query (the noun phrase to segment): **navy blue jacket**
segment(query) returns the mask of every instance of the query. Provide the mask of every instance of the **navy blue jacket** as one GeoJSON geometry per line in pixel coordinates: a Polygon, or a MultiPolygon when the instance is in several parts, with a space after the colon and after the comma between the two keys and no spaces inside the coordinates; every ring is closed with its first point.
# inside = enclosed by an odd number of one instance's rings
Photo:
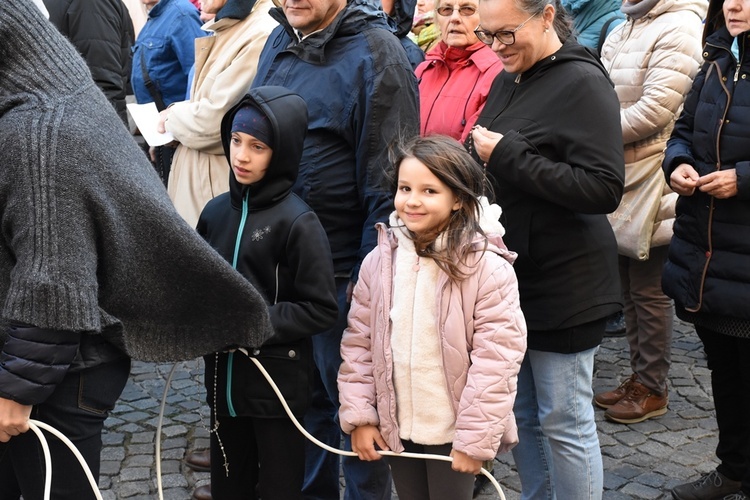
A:
{"type": "Polygon", "coordinates": [[[708,36],[704,50],[704,63],[695,80],[667,146],[663,167],[667,180],[678,165],[685,163],[692,165],[701,176],[717,170],[736,169],[738,194],[728,199],[718,199],[696,190],[692,196],[680,196],[677,202],[673,237],[663,275],[663,290],[680,307],[690,312],[750,319],[750,224],[750,80],[750,31],[738,36],[740,61],[736,60],[730,49],[733,39],[725,27],[708,36]]]}
{"type": "MultiPolygon", "coordinates": [[[[297,175],[307,120],[305,102],[298,96],[280,87],[260,87],[253,90],[228,112],[222,122],[222,141],[228,160],[232,121],[239,107],[252,102],[266,114],[273,129],[272,159],[264,177],[252,185],[240,185],[230,171],[230,190],[210,201],[203,210],[197,226],[198,232],[257,289],[267,302],[274,333],[262,346],[248,353],[258,358],[280,388],[294,413],[301,417],[309,404],[313,364],[311,336],[332,326],[338,315],[338,310],[332,263],[327,238],[314,212],[291,191],[297,175]]],[[[240,353],[205,356],[208,403],[221,415],[267,417],[284,417],[285,412],[269,384],[247,357],[240,353]],[[218,388],[216,406],[213,402],[214,387],[218,388]],[[219,378],[214,385],[215,373],[219,378]]]]}
{"type": "Polygon", "coordinates": [[[262,52],[253,86],[276,85],[285,87],[299,94],[306,101],[310,119],[297,181],[293,189],[317,214],[329,238],[335,269],[338,276],[350,275],[355,281],[361,261],[377,242],[375,222],[386,221],[392,209],[391,197],[382,180],[387,161],[388,148],[399,136],[410,137],[419,133],[419,115],[417,82],[403,48],[388,26],[386,15],[365,0],[351,0],[328,27],[300,41],[279,7],[269,12],[281,24],[270,35],[262,52]]]}

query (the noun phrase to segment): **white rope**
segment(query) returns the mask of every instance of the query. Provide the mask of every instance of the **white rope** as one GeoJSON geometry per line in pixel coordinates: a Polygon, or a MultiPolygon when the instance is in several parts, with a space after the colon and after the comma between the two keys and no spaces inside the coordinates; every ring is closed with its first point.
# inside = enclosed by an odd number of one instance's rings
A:
{"type": "Polygon", "coordinates": [[[29,419],[29,428],[36,434],[40,441],[44,454],[46,471],[45,476],[44,500],[50,500],[52,474],[51,467],[51,457],[47,441],[40,429],[44,429],[52,434],[62,441],[73,453],[78,460],[87,477],[93,492],[98,500],[103,500],[97,484],[89,467],[84,458],[74,444],[65,436],[59,431],[53,427],[43,422],[32,419],[29,419]]]}
{"type": "Polygon", "coordinates": [[[164,500],[163,492],[161,466],[161,433],[166,403],[167,396],[177,364],[176,362],[171,369],[166,380],[159,412],[159,417],[157,421],[155,452],[155,461],[156,469],[157,489],[159,500],[164,500]]]}
{"type": "MultiPolygon", "coordinates": [[[[279,399],[287,414],[300,432],[308,439],[318,446],[332,453],[343,456],[358,457],[356,453],[348,451],[337,449],[323,443],[306,431],[293,414],[278,387],[271,377],[259,361],[254,357],[250,357],[248,353],[244,348],[237,349],[244,353],[258,368],[269,383],[279,399]]],[[[383,456],[391,456],[408,458],[437,460],[449,462],[452,462],[452,457],[442,455],[414,453],[407,452],[397,453],[391,451],[379,450],[377,452],[383,456]]],[[[496,489],[499,495],[501,500],[506,500],[503,492],[499,484],[492,474],[482,467],[481,472],[493,485],[496,489]]]]}
{"type": "MultiPolygon", "coordinates": [[[[72,442],[58,430],[48,424],[29,418],[29,427],[38,437],[42,447],[45,460],[45,477],[44,500],[50,500],[52,472],[51,463],[51,456],[46,438],[40,429],[46,430],[62,441],[71,451],[78,460],[88,480],[97,500],[103,500],[96,482],[86,461],[72,442]]],[[[318,446],[332,453],[344,456],[357,457],[357,453],[334,448],[320,441],[305,430],[292,412],[277,385],[259,361],[255,357],[250,357],[245,349],[239,349],[254,363],[269,383],[292,422],[304,436],[318,446]]],[[[176,362],[172,367],[166,381],[161,402],[157,426],[155,456],[158,494],[159,499],[163,500],[163,493],[161,471],[161,432],[166,403],[166,399],[173,375],[177,365],[176,362]]],[[[408,458],[438,460],[452,463],[452,458],[444,455],[411,453],[407,452],[397,453],[389,451],[377,450],[383,456],[394,456],[408,458]]],[[[490,472],[482,467],[481,472],[493,485],[497,491],[501,500],[507,500],[498,482],[490,472]]]]}

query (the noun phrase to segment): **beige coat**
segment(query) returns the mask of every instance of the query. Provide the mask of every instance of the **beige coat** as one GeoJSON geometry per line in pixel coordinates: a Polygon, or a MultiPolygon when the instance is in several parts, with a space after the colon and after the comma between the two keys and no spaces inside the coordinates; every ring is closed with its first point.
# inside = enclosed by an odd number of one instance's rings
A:
{"type": "MultiPolygon", "coordinates": [[[[701,61],[702,20],[706,13],[708,3],[704,0],[661,0],[643,17],[636,20],[629,18],[608,36],[602,48],[602,62],[609,73],[620,101],[626,175],[625,193],[638,187],[640,181],[653,175],[660,175],[664,149],[701,61]]],[[[668,244],[674,217],[674,205],[677,195],[664,183],[663,195],[653,230],[652,247],[668,244]]]]}
{"type": "Polygon", "coordinates": [[[278,23],[267,13],[273,6],[271,0],[258,0],[249,16],[243,20],[227,18],[208,23],[201,28],[213,34],[195,40],[195,74],[190,92],[191,99],[173,104],[169,109],[165,126],[180,144],[176,150],[168,183],[168,192],[177,210],[191,226],[195,227],[202,209],[209,200],[229,189],[229,166],[222,147],[220,132],[220,124],[225,112],[248,91],[256,73],[259,56],[267,38],[278,23]]]}

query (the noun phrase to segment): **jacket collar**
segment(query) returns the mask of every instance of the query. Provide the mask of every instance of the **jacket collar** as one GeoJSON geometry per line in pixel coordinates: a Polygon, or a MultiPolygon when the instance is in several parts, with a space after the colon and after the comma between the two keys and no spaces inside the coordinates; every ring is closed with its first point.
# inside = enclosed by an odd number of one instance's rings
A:
{"type": "Polygon", "coordinates": [[[541,76],[554,66],[558,64],[574,61],[590,64],[594,66],[611,82],[611,80],[607,71],[593,50],[578,43],[572,35],[566,40],[558,51],[544,58],[536,63],[526,71],[518,75],[509,74],[518,83],[523,83],[536,76],[541,76]]]}
{"type": "MultiPolygon", "coordinates": [[[[712,33],[706,40],[706,49],[707,54],[703,54],[705,59],[711,57],[712,48],[716,48],[725,49],[731,51],[731,46],[734,41],[734,37],[730,34],[725,26],[712,33]]],[[[744,59],[748,58],[750,50],[750,31],[739,34],[737,38],[741,56],[744,52],[744,59]]]]}
{"type": "Polygon", "coordinates": [[[151,19],[157,17],[162,14],[162,12],[167,8],[167,4],[172,0],[160,0],[155,6],[148,11],[148,18],[151,19]]]}
{"type": "Polygon", "coordinates": [[[444,62],[446,58],[446,54],[450,51],[462,51],[467,55],[466,60],[471,62],[476,65],[480,72],[484,72],[499,61],[498,57],[491,49],[482,42],[478,42],[470,46],[460,49],[450,47],[441,41],[435,48],[426,54],[426,61],[431,62],[444,62]]]}
{"type": "Polygon", "coordinates": [[[281,7],[271,8],[270,14],[283,28],[291,39],[287,50],[293,53],[303,61],[313,64],[325,64],[325,53],[326,46],[332,39],[346,35],[355,35],[373,28],[382,28],[393,32],[393,28],[389,25],[386,15],[367,0],[348,0],[347,4],[327,27],[300,40],[295,30],[289,23],[281,7]]]}
{"type": "Polygon", "coordinates": [[[216,15],[214,20],[218,21],[225,18],[230,18],[240,20],[245,19],[251,12],[257,0],[227,0],[226,4],[222,7],[216,15]]]}

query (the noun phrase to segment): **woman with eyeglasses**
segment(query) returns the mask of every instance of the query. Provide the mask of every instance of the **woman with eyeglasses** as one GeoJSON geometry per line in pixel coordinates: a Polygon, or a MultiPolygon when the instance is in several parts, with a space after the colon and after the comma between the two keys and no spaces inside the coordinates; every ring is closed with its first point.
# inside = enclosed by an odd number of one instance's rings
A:
{"type": "Polygon", "coordinates": [[[438,0],[435,11],[441,37],[440,42],[426,54],[426,60],[417,67],[416,74],[419,81],[421,135],[443,134],[462,141],[466,139],[486,100],[492,82],[502,69],[502,64],[489,47],[478,40],[474,32],[479,24],[478,0],[438,0]]]}
{"type": "Polygon", "coordinates": [[[519,445],[512,450],[522,485],[522,499],[601,499],[603,487],[603,468],[592,403],[592,378],[595,353],[603,337],[607,317],[622,308],[616,241],[606,215],[618,207],[624,185],[624,164],[619,102],[607,73],[598,59],[571,36],[570,18],[557,0],[480,0],[480,25],[475,32],[480,40],[492,47],[506,69],[496,78],[467,145],[491,178],[498,204],[502,206],[508,247],[519,254],[514,267],[518,277],[521,305],[528,325],[528,350],[518,377],[518,391],[514,409],[519,431],[519,445]]]}

